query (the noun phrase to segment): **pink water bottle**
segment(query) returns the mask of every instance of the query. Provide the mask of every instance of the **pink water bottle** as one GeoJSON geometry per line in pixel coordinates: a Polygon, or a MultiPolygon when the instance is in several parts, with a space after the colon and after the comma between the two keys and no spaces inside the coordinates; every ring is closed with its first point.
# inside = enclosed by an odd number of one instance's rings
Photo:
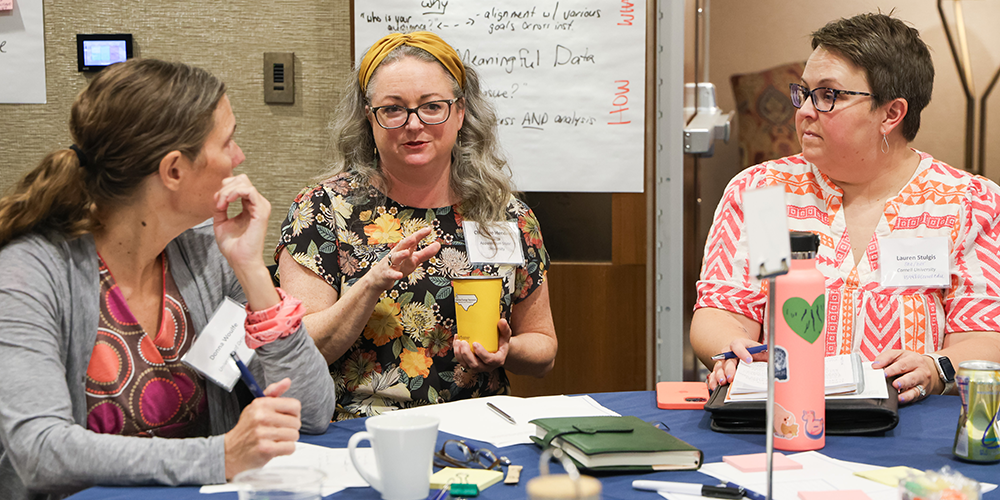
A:
{"type": "Polygon", "coordinates": [[[792,259],[789,272],[776,278],[775,338],[774,355],[775,368],[774,449],[790,451],[804,451],[822,449],[825,445],[825,375],[823,330],[825,314],[825,278],[816,268],[815,258],[819,243],[818,235],[806,232],[792,232],[790,236],[792,259]]]}

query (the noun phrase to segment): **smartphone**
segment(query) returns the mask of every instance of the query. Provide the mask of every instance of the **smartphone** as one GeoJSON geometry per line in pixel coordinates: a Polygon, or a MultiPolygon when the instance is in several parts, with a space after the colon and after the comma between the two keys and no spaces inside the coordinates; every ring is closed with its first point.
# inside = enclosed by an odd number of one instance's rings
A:
{"type": "Polygon", "coordinates": [[[656,384],[657,400],[657,406],[661,409],[703,409],[704,405],[708,400],[709,394],[707,386],[705,382],[660,382],[656,384]]]}

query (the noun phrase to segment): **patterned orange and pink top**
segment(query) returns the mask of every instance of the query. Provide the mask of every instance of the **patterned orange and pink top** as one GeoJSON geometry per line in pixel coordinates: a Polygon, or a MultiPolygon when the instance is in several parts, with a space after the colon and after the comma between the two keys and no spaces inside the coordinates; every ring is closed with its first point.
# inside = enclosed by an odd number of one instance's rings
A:
{"type": "Polygon", "coordinates": [[[743,229],[742,195],[745,190],[774,185],[785,185],[789,230],[814,232],[821,237],[816,266],[826,277],[826,323],[823,332],[826,356],[858,352],[869,361],[886,349],[904,349],[922,353],[940,350],[947,333],[970,331],[1000,331],[1000,186],[991,181],[953,168],[917,150],[921,160],[911,180],[896,197],[888,201],[863,258],[855,267],[842,201],[843,192],[832,181],[799,154],[749,167],[730,182],[718,207],[706,245],[696,308],[712,307],[740,314],[763,324],[767,294],[749,270],[747,244],[743,229]],[[880,284],[879,243],[887,238],[918,238],[923,237],[949,237],[951,288],[884,287],[880,284]]]}
{"type": "Polygon", "coordinates": [[[161,324],[157,332],[147,332],[133,314],[107,265],[100,259],[101,309],[97,337],[88,366],[86,384],[88,429],[94,432],[129,436],[188,437],[209,436],[208,410],[204,377],[179,360],[190,348],[195,335],[189,312],[169,271],[169,263],[164,252],[161,256],[163,281],[161,324]]]}

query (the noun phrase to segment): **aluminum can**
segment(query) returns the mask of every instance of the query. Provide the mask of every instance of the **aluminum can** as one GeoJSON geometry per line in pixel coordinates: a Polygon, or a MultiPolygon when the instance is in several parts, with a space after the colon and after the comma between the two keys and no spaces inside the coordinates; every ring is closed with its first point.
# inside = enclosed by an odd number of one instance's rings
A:
{"type": "Polygon", "coordinates": [[[960,459],[975,462],[1000,462],[1000,424],[997,419],[1000,406],[1000,363],[975,360],[960,362],[956,379],[962,403],[962,407],[953,448],[953,454],[960,459]]]}

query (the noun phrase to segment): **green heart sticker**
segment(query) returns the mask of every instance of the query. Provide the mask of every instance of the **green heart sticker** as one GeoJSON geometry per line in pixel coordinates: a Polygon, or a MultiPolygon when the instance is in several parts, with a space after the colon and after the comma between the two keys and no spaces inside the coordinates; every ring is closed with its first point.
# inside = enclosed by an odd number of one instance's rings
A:
{"type": "Polygon", "coordinates": [[[825,294],[820,294],[811,305],[804,299],[800,297],[793,297],[786,300],[781,308],[786,323],[799,336],[811,344],[815,342],[821,334],[824,325],[825,305],[825,294]]]}

